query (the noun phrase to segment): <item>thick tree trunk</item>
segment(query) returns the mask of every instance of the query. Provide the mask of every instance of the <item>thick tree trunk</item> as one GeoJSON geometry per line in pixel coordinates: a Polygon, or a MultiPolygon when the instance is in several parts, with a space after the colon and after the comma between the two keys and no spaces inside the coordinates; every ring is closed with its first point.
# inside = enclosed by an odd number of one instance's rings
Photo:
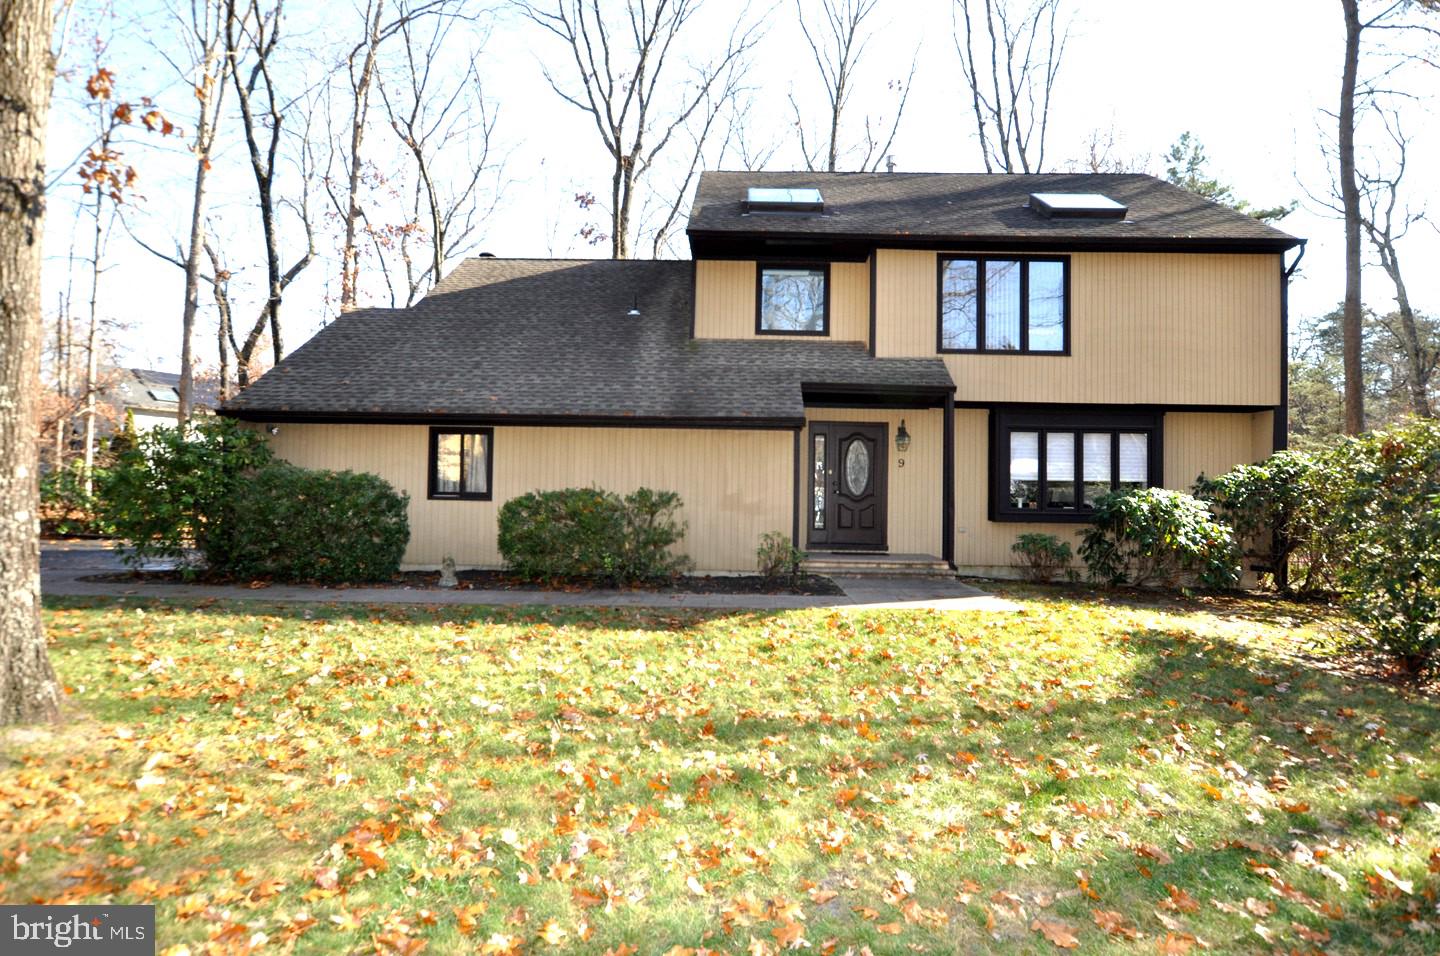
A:
{"type": "Polygon", "coordinates": [[[181,365],[178,392],[177,424],[184,428],[192,415],[193,399],[193,342],[206,233],[204,214],[213,130],[224,69],[217,70],[214,54],[207,54],[203,67],[203,75],[199,86],[200,108],[196,138],[196,166],[194,180],[189,245],[185,262],[185,280],[182,319],[181,365]]]}
{"type": "Polygon", "coordinates": [[[1340,188],[1345,222],[1345,288],[1342,319],[1345,425],[1346,434],[1360,434],[1365,428],[1362,352],[1363,342],[1361,270],[1361,219],[1360,194],[1355,165],[1355,102],[1361,33],[1362,29],[1357,0],[1342,0],[1346,36],[1337,132],[1340,188]]]}
{"type": "Polygon", "coordinates": [[[44,209],[44,142],[53,69],[50,54],[51,0],[6,0],[0,10],[0,132],[0,262],[0,724],[54,719],[59,714],[60,688],[50,664],[40,614],[38,527],[38,445],[36,407],[41,353],[41,233],[44,209]]]}

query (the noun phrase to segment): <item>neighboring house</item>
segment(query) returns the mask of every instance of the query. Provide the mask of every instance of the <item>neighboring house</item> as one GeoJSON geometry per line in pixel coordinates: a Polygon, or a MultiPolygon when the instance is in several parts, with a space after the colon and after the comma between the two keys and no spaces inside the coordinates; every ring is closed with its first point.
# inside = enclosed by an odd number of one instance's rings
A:
{"type": "MultiPolygon", "coordinates": [[[[158,425],[175,426],[177,419],[179,374],[153,370],[113,366],[102,369],[100,381],[104,384],[104,400],[117,408],[117,428],[122,427],[127,413],[132,415],[136,431],[145,431],[158,425]]],[[[196,414],[211,414],[218,404],[215,384],[196,381],[193,407],[196,414]]]]}
{"type": "Polygon", "coordinates": [[[467,260],[408,310],[358,310],[336,320],[226,406],[222,413],[269,426],[277,454],[304,466],[374,471],[411,496],[408,565],[498,566],[497,513],[503,501],[530,490],[592,485],[622,493],[642,485],[679,492],[690,529],[683,545],[701,571],[751,570],[760,534],[783,529],[811,552],[853,550],[936,556],[970,573],[1008,573],[1017,534],[1039,530],[1074,537],[1096,496],[1113,488],[1148,485],[1188,489],[1197,477],[1263,458],[1286,443],[1286,253],[1303,241],[1147,175],[1018,175],[711,172],[702,176],[687,228],[694,261],[467,260]]]}

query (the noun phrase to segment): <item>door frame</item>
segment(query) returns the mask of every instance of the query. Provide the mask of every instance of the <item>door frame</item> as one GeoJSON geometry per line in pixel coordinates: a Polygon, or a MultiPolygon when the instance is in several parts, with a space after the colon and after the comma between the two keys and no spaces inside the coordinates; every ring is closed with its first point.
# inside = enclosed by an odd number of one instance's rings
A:
{"type": "MultiPolygon", "coordinates": [[[[886,421],[811,420],[807,423],[805,460],[808,464],[806,479],[803,486],[805,494],[803,511],[806,534],[806,550],[837,551],[888,552],[888,487],[890,423],[886,421]],[[815,467],[815,433],[820,428],[826,429],[826,450],[827,460],[834,452],[833,431],[848,428],[879,429],[880,435],[872,465],[872,480],[877,506],[877,520],[880,530],[878,543],[834,543],[814,540],[813,512],[815,467]]],[[[833,490],[827,493],[827,522],[830,518],[833,490]]],[[[826,470],[827,482],[833,471],[828,461],[826,470]]]]}

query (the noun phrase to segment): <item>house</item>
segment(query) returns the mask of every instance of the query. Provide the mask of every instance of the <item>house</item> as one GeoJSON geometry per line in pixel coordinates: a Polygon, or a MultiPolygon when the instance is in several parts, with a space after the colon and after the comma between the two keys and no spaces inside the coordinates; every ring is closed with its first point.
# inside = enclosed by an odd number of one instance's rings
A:
{"type": "Polygon", "coordinates": [[[529,490],[592,485],[621,492],[642,485],[679,492],[689,528],[684,547],[701,571],[750,571],[762,532],[784,530],[811,553],[853,551],[940,559],[967,573],[1008,574],[1016,535],[1032,530],[1076,537],[1096,496],[1113,488],[1149,485],[1186,489],[1199,477],[1263,458],[1286,443],[1286,255],[1303,241],[1147,175],[1016,175],[709,172],[700,181],[687,229],[692,261],[578,261],[478,258],[463,262],[411,309],[356,311],[339,318],[224,407],[223,413],[267,427],[278,455],[304,466],[374,471],[411,496],[409,566],[498,566],[496,515],[503,501],[529,490]]]}
{"type": "MultiPolygon", "coordinates": [[[[145,431],[158,425],[174,426],[177,422],[179,374],[146,369],[112,366],[102,369],[100,381],[104,384],[103,401],[115,407],[117,427],[123,426],[127,413],[131,416],[137,431],[145,431]]],[[[195,414],[211,414],[218,404],[218,395],[214,383],[195,381],[193,407],[195,414]]]]}

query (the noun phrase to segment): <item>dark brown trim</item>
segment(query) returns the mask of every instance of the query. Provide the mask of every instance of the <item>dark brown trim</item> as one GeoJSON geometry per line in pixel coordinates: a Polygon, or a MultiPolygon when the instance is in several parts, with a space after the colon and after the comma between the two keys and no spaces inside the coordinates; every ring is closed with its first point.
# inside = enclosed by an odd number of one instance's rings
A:
{"type": "Polygon", "coordinates": [[[955,566],[955,463],[954,404],[953,395],[948,395],[945,401],[943,414],[942,503],[941,531],[942,535],[942,557],[953,569],[955,566]]]}
{"type": "Polygon", "coordinates": [[[1251,413],[1272,410],[1272,405],[1167,404],[1141,403],[1122,405],[1083,403],[1043,403],[1039,402],[1015,403],[956,400],[956,408],[998,411],[1074,412],[1079,413],[1122,414],[1130,412],[1144,412],[1153,413],[1176,412],[1251,413]]]}
{"type": "Polygon", "coordinates": [[[1164,414],[1155,412],[1111,411],[1071,414],[1037,410],[1007,411],[996,409],[991,412],[989,423],[989,487],[987,497],[987,518],[994,523],[1089,523],[1092,515],[1083,508],[1083,483],[1077,479],[1083,468],[1083,442],[1076,442],[1076,507],[1074,511],[1019,510],[1008,507],[1009,465],[1009,435],[1016,430],[1041,432],[1038,453],[1039,497],[1043,502],[1046,480],[1046,444],[1044,436],[1047,431],[1107,432],[1112,434],[1112,485],[1119,482],[1118,434],[1144,432],[1147,436],[1147,486],[1163,486],[1164,414]]]}
{"type": "Polygon", "coordinates": [[[1300,240],[1299,253],[1289,267],[1285,267],[1283,255],[1279,257],[1281,270],[1280,331],[1280,400],[1273,413],[1272,430],[1272,452],[1288,449],[1289,397],[1289,293],[1290,281],[1304,256],[1306,249],[1306,240],[1300,240]]]}
{"type": "Polygon", "coordinates": [[[878,385],[857,385],[841,383],[822,383],[808,382],[801,385],[802,398],[806,406],[823,407],[844,407],[848,405],[872,407],[920,408],[940,407],[946,396],[953,396],[954,386],[878,385]]]}
{"type": "Polygon", "coordinates": [[[755,334],[766,336],[803,337],[828,337],[830,333],[831,291],[831,271],[829,261],[769,260],[756,262],[755,334]],[[823,275],[823,293],[822,328],[818,331],[802,331],[767,329],[763,327],[763,284],[766,271],[783,269],[821,271],[823,275]]]}
{"type": "Polygon", "coordinates": [[[803,428],[796,428],[793,434],[793,467],[791,543],[794,548],[800,548],[800,517],[802,501],[801,493],[801,447],[803,428]]]}
{"type": "Polygon", "coordinates": [[[698,317],[698,260],[692,259],[691,264],[690,291],[692,300],[690,313],[689,338],[695,340],[698,317]]]}
{"type": "Polygon", "coordinates": [[[731,418],[669,418],[626,416],[539,415],[485,415],[454,413],[298,412],[279,410],[221,410],[222,415],[244,421],[279,424],[364,424],[415,425],[454,424],[461,427],[478,426],[694,428],[732,430],[789,430],[803,426],[803,417],[731,418]]]}
{"type": "Polygon", "coordinates": [[[936,351],[942,354],[1022,355],[1034,357],[1066,357],[1071,355],[1071,327],[1072,323],[1071,292],[1071,262],[1067,256],[1027,255],[999,256],[995,255],[943,254],[936,258],[936,351]],[[1020,341],[1018,349],[993,349],[985,347],[986,323],[986,292],[985,273],[987,262],[1020,262],[1019,321],[1020,341]],[[1029,264],[1033,262],[1059,262],[1062,266],[1062,350],[1029,350],[1029,264]],[[947,264],[956,261],[976,263],[976,348],[947,348],[944,344],[944,279],[947,264]]]}
{"type": "Polygon", "coordinates": [[[876,356],[877,318],[877,290],[876,286],[878,253],[872,251],[869,260],[869,309],[868,352],[872,358],[876,356]]]}
{"type": "Polygon", "coordinates": [[[693,259],[754,259],[781,256],[813,257],[834,260],[862,261],[871,249],[882,248],[942,251],[960,249],[989,253],[1034,250],[1056,253],[1089,252],[1150,252],[1173,253],[1269,254],[1285,252],[1303,242],[1293,237],[1270,239],[1164,237],[1160,238],[1027,235],[985,236],[944,235],[922,236],[881,233],[830,234],[804,231],[759,230],[711,230],[687,230],[693,259]]]}
{"type": "MultiPolygon", "coordinates": [[[[427,471],[427,500],[488,501],[493,499],[494,432],[490,427],[433,427],[429,429],[427,471]],[[440,435],[480,435],[485,437],[485,466],[486,470],[485,491],[481,493],[460,491],[453,493],[440,493],[436,491],[437,481],[438,447],[440,435]]],[[[464,488],[465,480],[462,457],[462,468],[459,487],[464,488]]]]}

